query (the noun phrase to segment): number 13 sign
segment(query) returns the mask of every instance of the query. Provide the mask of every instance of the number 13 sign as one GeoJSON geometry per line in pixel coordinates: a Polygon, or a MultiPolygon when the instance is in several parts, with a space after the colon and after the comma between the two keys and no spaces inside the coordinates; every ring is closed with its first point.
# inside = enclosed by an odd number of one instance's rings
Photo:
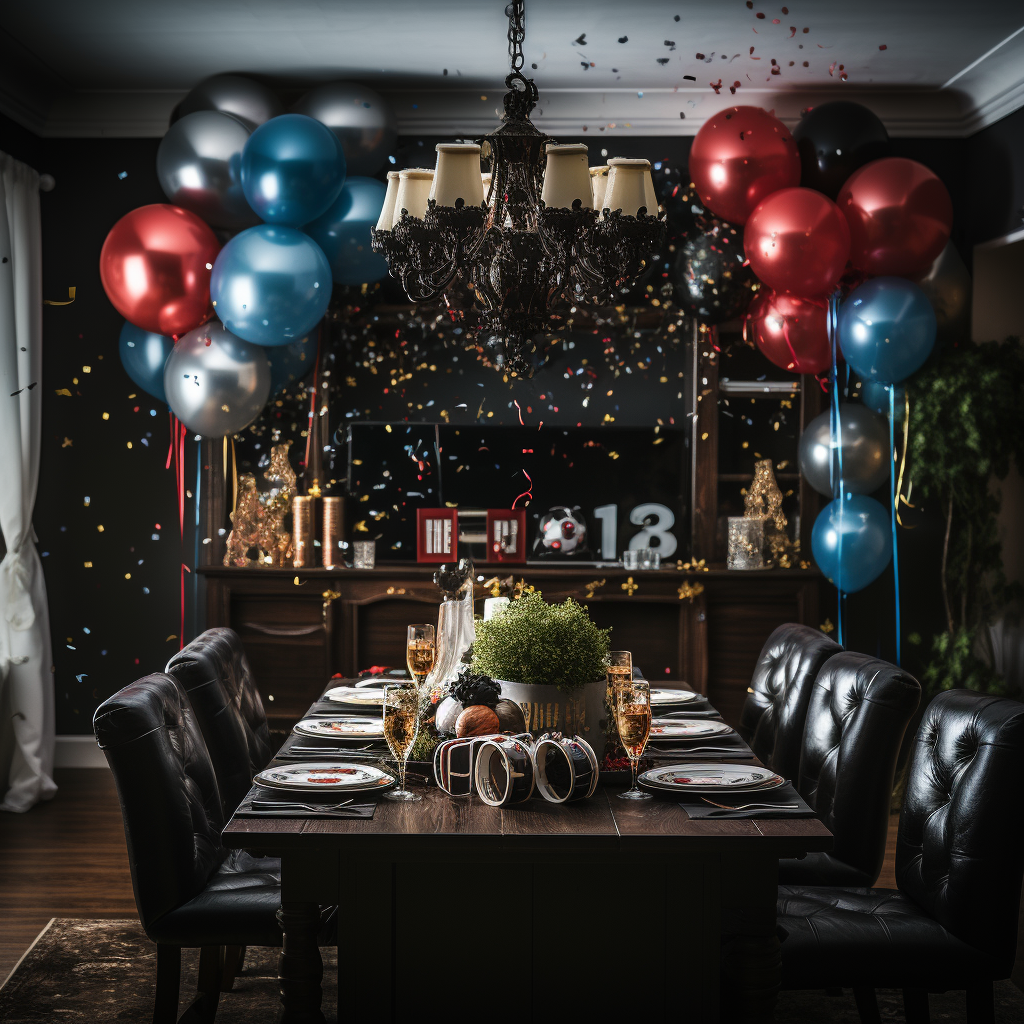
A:
{"type": "MultiPolygon", "coordinates": [[[[662,559],[670,558],[677,550],[677,538],[670,531],[675,523],[675,514],[664,504],[650,502],[641,504],[633,508],[629,514],[630,524],[643,527],[629,542],[629,549],[653,548],[658,551],[662,559]]],[[[593,514],[602,524],[600,549],[602,558],[611,561],[617,560],[619,556],[617,548],[617,527],[618,507],[615,503],[596,507],[593,514]]]]}

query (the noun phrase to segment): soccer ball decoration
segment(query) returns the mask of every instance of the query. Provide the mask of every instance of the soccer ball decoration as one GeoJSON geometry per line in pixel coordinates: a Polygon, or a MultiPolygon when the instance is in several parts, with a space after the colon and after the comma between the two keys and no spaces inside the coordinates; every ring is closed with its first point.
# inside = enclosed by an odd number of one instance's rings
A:
{"type": "Polygon", "coordinates": [[[534,543],[533,551],[536,556],[546,558],[564,557],[587,558],[592,556],[587,544],[587,526],[578,506],[555,506],[540,518],[537,537],[534,543]]]}

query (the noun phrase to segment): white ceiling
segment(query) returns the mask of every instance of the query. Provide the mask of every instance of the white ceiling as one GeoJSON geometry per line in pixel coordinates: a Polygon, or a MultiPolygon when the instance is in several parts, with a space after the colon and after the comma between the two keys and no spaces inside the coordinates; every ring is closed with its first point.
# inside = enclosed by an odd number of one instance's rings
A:
{"type": "MultiPolygon", "coordinates": [[[[550,133],[693,134],[710,113],[740,101],[772,108],[792,122],[803,107],[835,98],[859,99],[874,108],[895,135],[965,136],[1024,105],[1024,2],[1015,0],[807,0],[746,4],[744,0],[617,0],[527,0],[526,69],[542,91],[538,124],[550,133]],[[770,74],[773,57],[781,73],[770,74]],[[721,79],[719,96],[710,86],[721,79]]],[[[160,136],[174,103],[202,77],[225,70],[265,76],[296,95],[306,83],[338,78],[366,81],[389,96],[404,133],[472,133],[492,127],[507,69],[505,0],[58,0],[7,1],[0,8],[0,110],[45,136],[160,136]]]]}

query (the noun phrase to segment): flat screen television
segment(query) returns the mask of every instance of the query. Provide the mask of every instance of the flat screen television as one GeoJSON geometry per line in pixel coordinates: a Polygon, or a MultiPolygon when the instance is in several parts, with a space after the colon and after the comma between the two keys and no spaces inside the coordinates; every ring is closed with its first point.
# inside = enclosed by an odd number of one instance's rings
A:
{"type": "MultiPolygon", "coordinates": [[[[628,427],[574,428],[362,422],[348,426],[348,477],[352,539],[377,539],[377,560],[416,560],[416,509],[458,506],[460,510],[526,508],[529,559],[586,562],[613,561],[642,532],[643,545],[661,549],[663,557],[687,559],[689,550],[690,454],[686,432],[678,428],[628,427]],[[533,550],[540,517],[551,508],[563,508],[584,519],[588,528],[587,551],[569,556],[547,549],[533,550]]],[[[483,547],[469,552],[482,561],[483,547]]]]}

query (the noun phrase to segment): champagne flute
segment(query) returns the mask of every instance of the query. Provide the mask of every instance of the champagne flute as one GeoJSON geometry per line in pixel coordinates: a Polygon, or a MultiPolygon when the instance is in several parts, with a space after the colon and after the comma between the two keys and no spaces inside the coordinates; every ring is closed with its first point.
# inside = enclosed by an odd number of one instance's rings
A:
{"type": "Polygon", "coordinates": [[[609,653],[606,672],[609,690],[609,696],[614,685],[632,680],[632,665],[631,652],[625,651],[614,651],[609,653]]]}
{"type": "Polygon", "coordinates": [[[434,626],[430,624],[413,624],[408,626],[407,633],[407,664],[410,674],[415,681],[417,685],[422,685],[434,665],[436,655],[435,630],[434,626]]]}
{"type": "Polygon", "coordinates": [[[650,799],[651,795],[637,787],[637,776],[638,762],[643,753],[649,737],[651,726],[650,686],[645,680],[630,680],[623,682],[617,682],[612,685],[612,705],[620,741],[630,760],[632,784],[629,790],[618,795],[623,799],[636,800],[650,799]]]}
{"type": "Polygon", "coordinates": [[[398,788],[389,790],[384,795],[386,799],[403,802],[419,801],[423,797],[406,789],[405,782],[407,759],[418,732],[419,718],[419,690],[417,686],[408,684],[384,686],[383,720],[385,740],[398,763],[398,788]]]}

